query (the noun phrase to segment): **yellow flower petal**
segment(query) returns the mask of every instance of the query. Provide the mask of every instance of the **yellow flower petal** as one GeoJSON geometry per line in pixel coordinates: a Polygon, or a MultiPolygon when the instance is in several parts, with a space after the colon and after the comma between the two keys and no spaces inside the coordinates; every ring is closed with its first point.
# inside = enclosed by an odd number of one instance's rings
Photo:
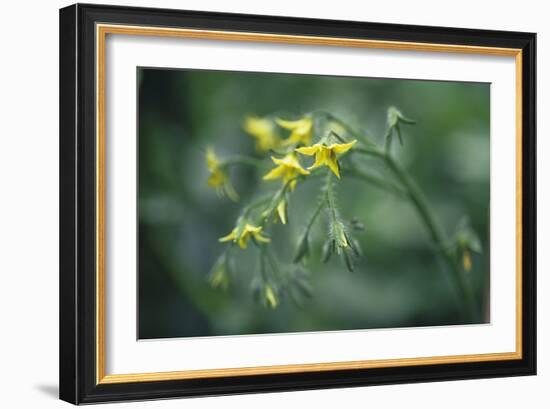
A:
{"type": "Polygon", "coordinates": [[[247,247],[249,239],[252,237],[258,242],[268,243],[271,240],[261,234],[262,228],[261,226],[255,226],[247,223],[242,229],[239,236],[237,228],[234,228],[230,234],[219,239],[220,242],[226,242],[231,241],[236,242],[243,250],[247,247]]]}
{"type": "Polygon", "coordinates": [[[348,247],[349,245],[347,238],[343,230],[341,230],[340,233],[340,244],[344,247],[348,247]]]}
{"type": "Polygon", "coordinates": [[[334,174],[339,178],[340,178],[339,170],[339,166],[337,161],[335,157],[332,155],[328,157],[327,157],[325,161],[325,163],[334,174]]]}
{"type": "Polygon", "coordinates": [[[243,125],[245,131],[251,134],[258,134],[265,133],[270,131],[272,127],[270,120],[263,119],[255,116],[246,116],[244,123],[244,127],[243,125]]]}
{"type": "Polygon", "coordinates": [[[342,154],[350,150],[357,141],[355,140],[345,144],[331,144],[329,147],[321,144],[316,144],[312,146],[297,148],[296,151],[303,154],[311,156],[315,154],[315,163],[307,169],[314,169],[319,167],[325,165],[339,178],[340,178],[338,160],[337,162],[336,154],[342,154]]]}
{"type": "Polygon", "coordinates": [[[208,186],[213,187],[220,196],[226,195],[231,200],[236,202],[240,198],[233,187],[229,178],[225,172],[220,167],[221,162],[211,148],[207,148],[206,153],[206,163],[210,174],[207,181],[208,186]]]}
{"type": "Polygon", "coordinates": [[[245,249],[247,247],[247,243],[248,241],[249,235],[244,235],[238,240],[238,244],[240,248],[245,249]]]}
{"type": "Polygon", "coordinates": [[[330,149],[337,154],[342,154],[350,150],[357,141],[358,140],[352,140],[354,141],[344,144],[333,144],[329,146],[329,150],[330,149]]]}
{"type": "Polygon", "coordinates": [[[300,153],[306,155],[311,156],[315,154],[321,149],[322,149],[322,145],[318,144],[316,144],[312,146],[296,148],[295,150],[300,153]]]}
{"type": "Polygon", "coordinates": [[[292,121],[276,118],[275,121],[281,127],[289,130],[293,130],[299,127],[303,124],[304,120],[305,119],[301,119],[292,121]]]}
{"type": "Polygon", "coordinates": [[[305,169],[300,166],[300,167],[295,168],[297,169],[295,170],[302,175],[309,175],[310,173],[309,171],[305,169]]]}
{"type": "Polygon", "coordinates": [[[278,166],[270,171],[265,175],[263,177],[264,180],[271,180],[276,179],[282,177],[283,173],[285,172],[285,168],[282,166],[278,166]]]}
{"type": "Polygon", "coordinates": [[[270,285],[266,284],[265,289],[265,296],[268,303],[270,307],[274,309],[278,306],[278,300],[275,294],[275,293],[270,285]]]}
{"type": "Polygon", "coordinates": [[[249,116],[245,118],[243,126],[244,130],[256,140],[256,149],[261,152],[266,152],[277,147],[280,142],[276,132],[274,123],[269,119],[261,118],[253,116],[249,116]]]}
{"type": "Polygon", "coordinates": [[[464,249],[463,256],[463,266],[465,270],[465,271],[470,272],[472,268],[472,260],[470,252],[469,253],[468,249],[464,249]]]}
{"type": "Polygon", "coordinates": [[[303,168],[302,167],[293,152],[282,158],[278,158],[272,157],[273,162],[278,165],[263,177],[264,180],[271,180],[279,178],[282,178],[284,184],[293,179],[299,174],[304,175],[308,175],[310,172],[303,168]]]}
{"type": "Polygon", "coordinates": [[[261,226],[254,226],[250,224],[247,223],[244,228],[243,233],[259,232],[263,229],[262,228],[261,226]]]}
{"type": "Polygon", "coordinates": [[[312,117],[306,116],[301,119],[293,121],[289,121],[277,118],[276,123],[280,126],[284,128],[292,131],[290,135],[283,143],[285,145],[299,144],[310,145],[313,131],[313,122],[312,117]]]}
{"type": "Polygon", "coordinates": [[[219,160],[216,155],[213,149],[211,148],[207,148],[206,153],[206,160],[208,169],[212,172],[216,171],[218,169],[219,165],[219,160]]]}
{"type": "Polygon", "coordinates": [[[307,175],[310,173],[301,166],[298,160],[294,154],[290,153],[291,154],[287,154],[284,158],[280,159],[272,157],[273,162],[279,165],[289,168],[288,170],[295,170],[303,175],[307,175]]]}
{"type": "MultiPolygon", "coordinates": [[[[238,245],[242,248],[246,248],[249,240],[252,236],[257,242],[262,242],[266,243],[270,242],[270,239],[266,237],[261,234],[262,228],[261,226],[254,226],[247,223],[244,227],[237,241],[238,245]]],[[[234,235],[236,240],[236,230],[234,235]]]]}
{"type": "Polygon", "coordinates": [[[221,172],[219,170],[215,170],[217,171],[212,172],[208,178],[207,183],[210,187],[218,187],[224,184],[225,180],[225,175],[221,172]]]}
{"type": "Polygon", "coordinates": [[[327,152],[326,148],[321,146],[315,157],[315,161],[313,165],[308,168],[309,169],[314,169],[323,165],[326,163],[327,156],[327,152]]]}
{"type": "Polygon", "coordinates": [[[252,233],[253,236],[256,241],[266,243],[268,243],[272,241],[268,238],[264,236],[259,233],[252,233]]]}
{"type": "Polygon", "coordinates": [[[285,200],[281,200],[278,205],[277,208],[277,213],[282,224],[286,224],[287,221],[286,216],[286,204],[285,200]]]}
{"type": "Polygon", "coordinates": [[[233,229],[229,234],[225,236],[218,239],[220,243],[221,242],[226,242],[235,240],[237,237],[237,229],[233,229]]]}
{"type": "Polygon", "coordinates": [[[291,166],[294,164],[289,156],[291,155],[288,155],[283,158],[279,158],[271,157],[272,161],[277,165],[286,166],[291,166]]]}

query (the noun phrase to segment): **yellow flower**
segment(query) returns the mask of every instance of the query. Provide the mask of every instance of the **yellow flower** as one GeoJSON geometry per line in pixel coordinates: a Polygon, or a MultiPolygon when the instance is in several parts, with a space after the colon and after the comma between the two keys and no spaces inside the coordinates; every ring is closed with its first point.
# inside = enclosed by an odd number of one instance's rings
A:
{"type": "Polygon", "coordinates": [[[463,256],[462,258],[464,270],[467,272],[470,272],[472,268],[472,259],[471,254],[467,248],[464,248],[463,252],[463,256]]]}
{"type": "Polygon", "coordinates": [[[224,173],[219,169],[220,162],[214,151],[209,147],[206,152],[206,161],[209,172],[210,170],[210,175],[208,179],[208,185],[212,187],[219,187],[224,183],[225,177],[224,173]]]}
{"type": "Polygon", "coordinates": [[[234,201],[238,201],[239,197],[226,173],[222,169],[220,160],[212,149],[208,148],[206,152],[206,163],[210,174],[207,182],[210,187],[214,188],[219,195],[226,195],[230,199],[234,201]]]}
{"type": "Polygon", "coordinates": [[[268,305],[273,309],[277,307],[279,302],[274,290],[273,289],[269,284],[266,284],[264,288],[264,293],[265,299],[268,305]]]}
{"type": "Polygon", "coordinates": [[[251,238],[258,242],[269,243],[270,239],[266,237],[261,234],[262,228],[261,226],[254,226],[250,224],[246,223],[240,232],[238,227],[234,229],[227,235],[219,239],[220,242],[227,242],[232,241],[238,244],[242,249],[246,248],[249,240],[251,238]]]}
{"type": "Polygon", "coordinates": [[[223,265],[217,265],[210,277],[209,280],[210,283],[213,288],[220,288],[225,291],[229,286],[230,280],[226,270],[223,265]]]}
{"type": "Polygon", "coordinates": [[[288,145],[296,145],[298,144],[309,145],[311,142],[313,131],[313,121],[310,116],[306,116],[301,119],[293,121],[289,121],[280,119],[276,119],[277,124],[283,128],[291,131],[290,136],[285,140],[284,140],[283,144],[288,145]]]}
{"type": "Polygon", "coordinates": [[[283,184],[290,182],[289,186],[292,191],[296,185],[296,177],[300,175],[308,175],[310,172],[303,168],[300,164],[294,153],[291,153],[280,159],[272,157],[272,160],[277,166],[265,175],[263,177],[264,180],[273,180],[278,178],[282,178],[283,184]]]}
{"type": "Polygon", "coordinates": [[[334,238],[338,247],[338,248],[342,248],[344,249],[348,247],[349,247],[349,241],[347,236],[346,233],[344,225],[340,222],[337,223],[332,226],[334,238]]]}
{"type": "MultiPolygon", "coordinates": [[[[287,222],[286,200],[283,196],[278,202],[274,208],[271,207],[267,209],[262,213],[262,217],[267,218],[274,212],[279,219],[282,223],[282,224],[286,224],[287,222]]],[[[275,217],[274,222],[278,221],[275,217]]]]}
{"type": "Polygon", "coordinates": [[[277,206],[277,213],[282,224],[286,224],[287,220],[286,213],[286,203],[285,199],[282,199],[277,206]]]}
{"type": "Polygon", "coordinates": [[[256,149],[260,152],[267,152],[278,147],[280,142],[276,132],[275,125],[272,120],[251,116],[245,117],[244,126],[244,130],[256,140],[256,149]]]}
{"type": "Polygon", "coordinates": [[[336,154],[342,154],[350,150],[357,141],[355,140],[349,143],[341,144],[334,143],[328,146],[322,143],[318,143],[312,146],[297,148],[296,151],[302,154],[310,156],[315,155],[315,163],[307,169],[313,169],[325,165],[339,178],[340,176],[339,171],[339,167],[336,154]]]}

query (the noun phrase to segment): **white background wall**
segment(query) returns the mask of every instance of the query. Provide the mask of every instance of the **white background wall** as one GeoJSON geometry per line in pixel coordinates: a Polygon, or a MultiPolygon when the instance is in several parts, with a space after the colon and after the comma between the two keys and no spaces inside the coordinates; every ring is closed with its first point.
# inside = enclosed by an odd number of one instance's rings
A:
{"type": "MultiPolygon", "coordinates": [[[[64,1],[12,1],[2,3],[0,84],[0,277],[0,406],[8,408],[45,408],[67,406],[57,400],[58,354],[58,35],[58,8],[70,4],[64,1]]],[[[550,111],[547,91],[550,56],[548,12],[543,1],[479,1],[463,0],[459,2],[394,0],[390,1],[317,1],[279,0],[268,2],[245,0],[209,0],[111,1],[105,0],[98,3],[194,9],[201,10],[399,23],[538,32],[538,208],[543,209],[550,207],[547,176],[550,172],[550,144],[544,137],[549,130],[546,118],[550,111]]],[[[550,289],[549,281],[545,274],[549,267],[548,234],[550,219],[547,211],[539,211],[538,277],[539,373],[537,377],[513,378],[284,393],[121,404],[116,407],[181,407],[184,403],[188,408],[241,407],[245,408],[294,407],[331,407],[337,405],[370,407],[457,408],[489,406],[494,407],[549,407],[550,360],[547,348],[549,297],[544,296],[550,289]]]]}

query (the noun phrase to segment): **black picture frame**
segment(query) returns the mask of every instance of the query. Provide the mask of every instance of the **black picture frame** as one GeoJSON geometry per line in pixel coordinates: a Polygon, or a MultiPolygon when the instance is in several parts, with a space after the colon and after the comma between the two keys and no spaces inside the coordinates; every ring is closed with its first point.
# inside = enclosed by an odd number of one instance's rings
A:
{"type": "Polygon", "coordinates": [[[60,9],[60,381],[60,398],[74,404],[116,401],[313,389],[525,375],[534,375],[536,371],[536,156],[535,149],[536,117],[536,35],[531,33],[448,28],[219,13],[79,4],[60,9]],[[96,136],[96,74],[95,69],[96,47],[96,23],[103,23],[279,34],[492,47],[522,49],[522,228],[522,348],[521,359],[510,360],[295,373],[103,384],[97,382],[96,329],[96,136]]]}

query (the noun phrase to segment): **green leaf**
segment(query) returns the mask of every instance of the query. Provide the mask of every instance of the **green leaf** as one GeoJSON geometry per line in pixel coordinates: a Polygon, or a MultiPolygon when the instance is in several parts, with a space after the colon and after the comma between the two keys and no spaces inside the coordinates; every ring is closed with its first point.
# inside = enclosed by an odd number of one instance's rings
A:
{"type": "Polygon", "coordinates": [[[294,257],[293,262],[297,263],[309,255],[309,251],[310,251],[308,235],[306,232],[302,237],[299,243],[298,248],[294,257]]]}
{"type": "Polygon", "coordinates": [[[344,258],[347,269],[351,272],[354,272],[354,263],[353,259],[351,255],[348,251],[343,251],[343,258],[344,258]]]}
{"type": "Polygon", "coordinates": [[[322,253],[322,262],[327,263],[330,259],[335,249],[335,244],[334,240],[327,240],[323,246],[322,253]]]}
{"type": "Polygon", "coordinates": [[[398,124],[396,124],[395,129],[398,136],[399,141],[401,146],[403,145],[403,139],[401,133],[400,128],[398,124]]]}

